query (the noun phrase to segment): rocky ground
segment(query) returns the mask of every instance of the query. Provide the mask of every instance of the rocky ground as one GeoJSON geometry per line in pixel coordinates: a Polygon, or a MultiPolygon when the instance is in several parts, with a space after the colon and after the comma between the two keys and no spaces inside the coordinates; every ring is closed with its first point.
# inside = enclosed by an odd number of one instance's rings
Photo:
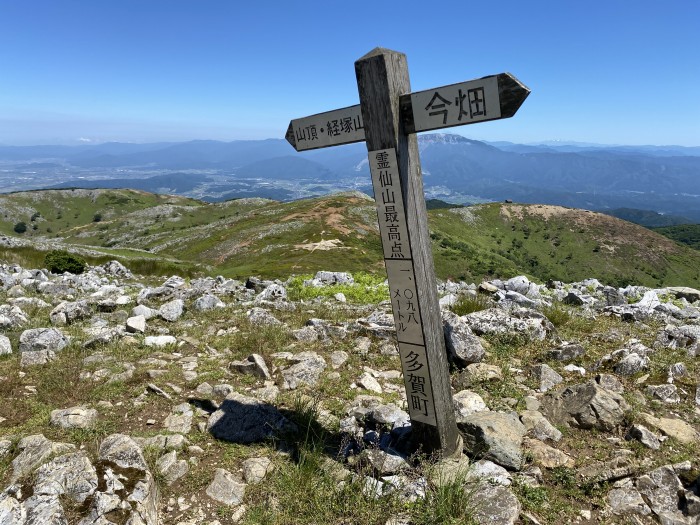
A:
{"type": "MultiPolygon", "coordinates": [[[[610,288],[596,281],[536,284],[523,277],[474,285],[447,282],[439,286],[458,426],[465,445],[461,457],[442,459],[408,449],[410,429],[389,301],[351,304],[341,292],[329,299],[298,299],[283,282],[213,278],[187,280],[174,276],[158,284],[136,277],[115,261],[76,276],[2,265],[0,274],[0,525],[118,524],[347,523],[388,525],[442,523],[629,523],[700,524],[700,291],[687,288],[610,288]]],[[[354,285],[349,274],[321,272],[306,283],[307,290],[354,285]]]]}

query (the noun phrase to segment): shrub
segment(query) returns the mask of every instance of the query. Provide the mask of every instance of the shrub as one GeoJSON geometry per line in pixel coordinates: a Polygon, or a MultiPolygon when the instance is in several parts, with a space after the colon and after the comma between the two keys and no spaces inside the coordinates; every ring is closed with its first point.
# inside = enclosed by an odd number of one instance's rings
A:
{"type": "Polygon", "coordinates": [[[493,306],[493,303],[490,297],[483,294],[479,294],[475,296],[471,295],[461,295],[451,308],[454,313],[461,316],[487,309],[493,306]]]}
{"type": "Polygon", "coordinates": [[[73,274],[82,274],[87,266],[85,260],[78,256],[74,255],[62,250],[53,250],[46,255],[44,262],[45,265],[48,270],[53,273],[62,273],[69,272],[73,274]]]}
{"type": "Polygon", "coordinates": [[[21,221],[14,225],[14,231],[17,233],[21,234],[26,232],[27,228],[26,223],[21,221]]]}
{"type": "Polygon", "coordinates": [[[93,222],[100,222],[102,219],[102,214],[98,212],[99,213],[95,213],[93,217],[93,222]]]}

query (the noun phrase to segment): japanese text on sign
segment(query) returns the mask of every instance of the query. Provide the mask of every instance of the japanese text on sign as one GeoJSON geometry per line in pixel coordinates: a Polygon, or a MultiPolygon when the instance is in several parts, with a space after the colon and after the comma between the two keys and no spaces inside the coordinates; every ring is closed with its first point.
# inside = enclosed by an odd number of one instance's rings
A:
{"type": "Polygon", "coordinates": [[[411,419],[436,426],[434,401],[426,351],[425,346],[406,343],[399,343],[399,349],[404,377],[409,412],[411,419]]]}
{"type": "Polygon", "coordinates": [[[418,294],[414,274],[413,261],[407,260],[385,260],[389,284],[390,296],[394,315],[398,341],[424,345],[423,327],[418,304],[418,294]]]}
{"type": "Polygon", "coordinates": [[[482,79],[446,86],[420,92],[412,93],[411,98],[414,123],[416,132],[470,123],[485,120],[497,119],[501,117],[500,103],[497,78],[493,76],[482,79]]]}
{"type": "Polygon", "coordinates": [[[411,259],[411,254],[399,173],[394,149],[369,151],[369,160],[380,231],[385,259],[411,259]]]}
{"type": "Polygon", "coordinates": [[[360,105],[349,107],[294,120],[291,123],[297,151],[362,141],[365,140],[364,125],[362,118],[360,105]]]}

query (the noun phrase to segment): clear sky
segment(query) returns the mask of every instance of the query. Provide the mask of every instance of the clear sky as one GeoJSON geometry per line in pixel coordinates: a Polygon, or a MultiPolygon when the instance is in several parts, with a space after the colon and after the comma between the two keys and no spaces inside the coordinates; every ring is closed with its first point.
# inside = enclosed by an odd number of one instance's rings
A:
{"type": "Polygon", "coordinates": [[[236,140],[283,137],[290,119],[359,103],[352,63],[377,45],[406,53],[414,91],[509,71],[533,91],[514,118],[452,129],[470,138],[524,143],[551,140],[609,143],[700,146],[700,0],[480,1],[476,0],[314,1],[228,0],[0,0],[0,144],[20,144],[122,141],[143,142],[200,139],[236,140]]]}

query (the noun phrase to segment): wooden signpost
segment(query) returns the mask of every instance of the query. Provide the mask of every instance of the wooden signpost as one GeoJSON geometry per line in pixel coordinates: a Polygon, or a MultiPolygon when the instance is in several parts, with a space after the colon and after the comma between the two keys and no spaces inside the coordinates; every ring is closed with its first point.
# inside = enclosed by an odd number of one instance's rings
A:
{"type": "Polygon", "coordinates": [[[361,104],[291,121],[285,137],[297,151],[314,149],[362,141],[366,142],[401,361],[414,440],[427,452],[440,451],[446,456],[460,452],[461,440],[456,426],[428,226],[416,132],[512,117],[531,91],[512,76],[506,73],[418,92],[411,93],[405,54],[378,47],[354,63],[361,104]]]}

